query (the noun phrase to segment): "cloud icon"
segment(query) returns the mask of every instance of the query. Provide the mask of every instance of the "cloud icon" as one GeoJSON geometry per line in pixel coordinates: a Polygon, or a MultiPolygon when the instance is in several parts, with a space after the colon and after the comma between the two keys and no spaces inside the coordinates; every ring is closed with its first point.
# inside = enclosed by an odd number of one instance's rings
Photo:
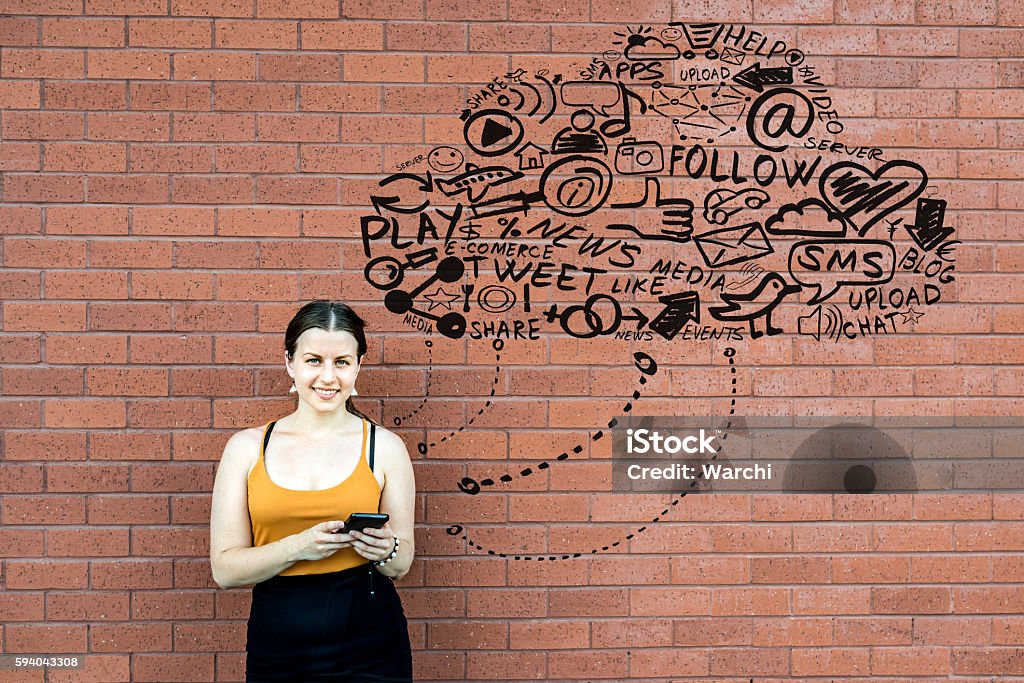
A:
{"type": "Polygon", "coordinates": [[[794,204],[783,205],[777,212],[766,220],[764,226],[766,231],[775,235],[813,236],[820,237],[845,237],[847,227],[837,214],[821,200],[816,198],[809,198],[794,204]]]}
{"type": "Polygon", "coordinates": [[[642,36],[634,34],[630,36],[628,45],[625,51],[626,60],[639,61],[668,60],[678,60],[681,54],[679,49],[676,45],[668,44],[653,36],[642,36]]]}

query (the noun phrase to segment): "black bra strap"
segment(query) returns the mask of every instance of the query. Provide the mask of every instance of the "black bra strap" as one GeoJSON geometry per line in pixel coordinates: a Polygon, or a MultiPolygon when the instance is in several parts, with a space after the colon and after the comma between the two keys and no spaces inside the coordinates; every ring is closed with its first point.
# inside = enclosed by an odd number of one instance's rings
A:
{"type": "Polygon", "coordinates": [[[368,458],[371,471],[373,471],[374,464],[375,442],[375,431],[376,425],[371,422],[370,427],[369,452],[368,458]]]}
{"type": "Polygon", "coordinates": [[[272,421],[268,426],[264,437],[263,444],[263,448],[264,454],[272,431],[277,421],[272,421]]]}

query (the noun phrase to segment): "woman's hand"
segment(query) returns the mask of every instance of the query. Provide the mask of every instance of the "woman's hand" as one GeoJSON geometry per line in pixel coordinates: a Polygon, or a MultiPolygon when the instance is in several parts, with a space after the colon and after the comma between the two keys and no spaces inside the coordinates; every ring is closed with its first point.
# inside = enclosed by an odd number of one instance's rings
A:
{"type": "Polygon", "coordinates": [[[351,545],[361,556],[371,561],[378,561],[383,560],[391,554],[395,543],[395,536],[391,528],[390,523],[386,523],[382,528],[367,528],[362,531],[350,531],[350,536],[354,539],[351,545]]]}
{"type": "Polygon", "coordinates": [[[344,529],[344,521],[326,521],[318,524],[292,536],[294,543],[292,555],[290,559],[315,561],[327,558],[343,548],[354,545],[354,537],[347,533],[332,533],[336,530],[344,529]]]}

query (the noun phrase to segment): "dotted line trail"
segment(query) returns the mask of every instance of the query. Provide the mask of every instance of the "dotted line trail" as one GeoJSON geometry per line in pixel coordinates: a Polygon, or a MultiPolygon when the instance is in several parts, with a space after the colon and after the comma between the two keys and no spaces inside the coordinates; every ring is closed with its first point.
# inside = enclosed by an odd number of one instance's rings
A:
{"type": "MultiPolygon", "coordinates": [[[[623,538],[598,548],[593,548],[587,553],[579,553],[556,555],[515,555],[484,548],[469,537],[462,525],[456,524],[447,528],[447,533],[452,536],[461,536],[470,546],[489,555],[516,560],[531,561],[551,561],[578,558],[586,554],[595,554],[608,551],[635,537],[650,528],[648,525],[641,526],[623,538]]],[[[729,364],[731,391],[730,408],[726,425],[719,438],[724,443],[728,437],[736,407],[737,381],[735,363],[735,348],[729,347],[723,352],[729,364]]],[[[679,493],[677,497],[648,524],[653,524],[665,519],[672,508],[688,495],[688,490],[679,493]]],[[[701,472],[689,485],[691,489],[697,486],[703,476],[701,472]]],[[[614,418],[607,423],[610,429],[618,423],[614,418]]],[[[501,477],[501,481],[512,481],[512,477],[506,474],[501,477]]],[[[602,432],[598,431],[591,438],[595,440],[601,438],[602,432]]],[[[531,468],[527,468],[521,472],[521,476],[528,476],[531,468]]],[[[537,469],[545,469],[549,464],[544,461],[537,469]]],[[[569,457],[565,452],[556,459],[563,460],[569,457]]],[[[627,402],[625,412],[631,410],[632,404],[627,402]]],[[[582,450],[582,446],[578,446],[572,451],[578,453],[582,450]]],[[[646,377],[640,377],[640,384],[646,383],[646,377]]],[[[639,391],[634,391],[634,400],[639,397],[639,391]]],[[[492,480],[486,479],[480,482],[481,487],[486,482],[492,480]]],[[[459,483],[462,488],[467,479],[459,483]]],[[[711,460],[718,458],[716,453],[711,460]]],[[[653,364],[654,372],[657,364],[653,364]]]]}

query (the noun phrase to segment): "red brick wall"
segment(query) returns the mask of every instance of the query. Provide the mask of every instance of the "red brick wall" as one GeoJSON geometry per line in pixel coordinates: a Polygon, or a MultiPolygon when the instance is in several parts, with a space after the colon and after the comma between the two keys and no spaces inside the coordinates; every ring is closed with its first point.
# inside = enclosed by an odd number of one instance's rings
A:
{"type": "Polygon", "coordinates": [[[508,1],[239,0],[0,0],[1,327],[0,331],[0,639],[5,653],[88,653],[84,671],[3,673],[4,681],[234,681],[243,679],[248,591],[216,589],[207,559],[209,501],[217,459],[231,431],[281,416],[292,404],[280,359],[284,326],[300,302],[320,297],[350,300],[374,330],[360,390],[363,406],[404,436],[417,463],[417,560],[402,586],[418,677],[424,680],[693,680],[994,681],[1024,675],[1023,497],[1011,494],[630,496],[608,492],[609,442],[592,436],[622,410],[639,378],[631,354],[644,349],[660,366],[632,407],[637,414],[869,414],[922,415],[1020,414],[1022,389],[1024,158],[1024,5],[1018,0],[508,1]],[[831,344],[795,334],[796,308],[779,315],[787,334],[737,343],[733,374],[719,342],[579,340],[548,331],[531,343],[508,343],[497,357],[486,340],[425,338],[383,307],[383,292],[367,285],[359,227],[379,180],[436,146],[463,144],[460,111],[485,82],[514,69],[575,75],[630,26],[715,20],[748,27],[805,52],[844,115],[844,143],[878,146],[926,168],[960,240],[955,281],[915,327],[831,344]],[[554,464],[472,497],[457,482],[519,472],[543,459],[554,464]]]}

